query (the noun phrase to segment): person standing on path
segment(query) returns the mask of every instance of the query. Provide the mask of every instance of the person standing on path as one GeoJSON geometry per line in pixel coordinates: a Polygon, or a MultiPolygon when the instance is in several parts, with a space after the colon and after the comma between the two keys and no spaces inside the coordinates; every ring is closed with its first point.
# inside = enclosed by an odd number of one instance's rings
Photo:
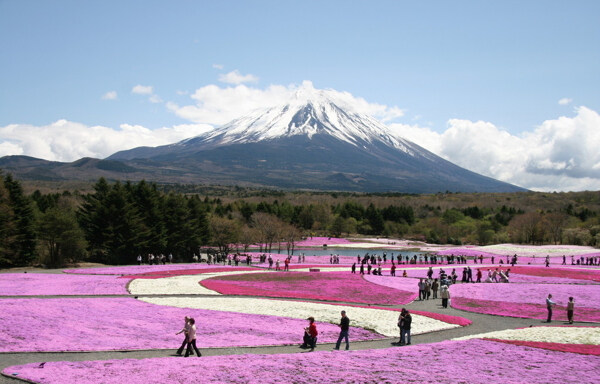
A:
{"type": "Polygon", "coordinates": [[[574,305],[574,299],[573,297],[569,297],[569,300],[567,304],[567,316],[569,323],[569,324],[573,324],[574,305]]]}
{"type": "Polygon", "coordinates": [[[547,310],[548,312],[547,321],[545,322],[549,323],[551,322],[553,310],[553,307],[556,303],[552,300],[552,296],[550,293],[546,299],[547,310]]]}
{"type": "Polygon", "coordinates": [[[447,308],[448,306],[448,301],[450,297],[450,293],[447,285],[442,285],[440,294],[442,301],[442,306],[443,308],[447,308]]]}
{"type": "Polygon", "coordinates": [[[419,282],[418,281],[419,299],[420,301],[424,300],[425,292],[425,283],[423,279],[421,278],[419,282]]]}
{"type": "Polygon", "coordinates": [[[196,333],[197,329],[195,325],[195,319],[190,317],[189,322],[190,328],[189,326],[188,336],[187,349],[184,357],[188,357],[192,350],[192,347],[198,357],[202,356],[196,345],[196,333]]]}
{"type": "Polygon", "coordinates": [[[411,345],[411,328],[412,318],[408,310],[404,310],[403,321],[403,325],[401,329],[401,333],[402,332],[400,345],[411,345]]]}
{"type": "Polygon", "coordinates": [[[349,324],[350,320],[346,315],[346,314],[345,310],[341,311],[340,332],[336,345],[335,350],[339,350],[342,339],[345,339],[346,345],[346,350],[349,350],[349,338],[348,334],[349,330],[349,324]]]}
{"type": "Polygon", "coordinates": [[[433,299],[437,299],[438,297],[438,293],[439,285],[437,277],[435,280],[434,278],[432,285],[431,284],[431,288],[433,295],[433,299]]]}

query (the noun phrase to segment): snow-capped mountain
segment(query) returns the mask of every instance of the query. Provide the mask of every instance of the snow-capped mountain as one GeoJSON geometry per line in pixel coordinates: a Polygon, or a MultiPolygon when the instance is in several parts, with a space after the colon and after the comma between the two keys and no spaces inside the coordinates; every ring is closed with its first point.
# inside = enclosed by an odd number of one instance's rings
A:
{"type": "Polygon", "coordinates": [[[147,171],[156,168],[157,179],[193,183],[215,183],[330,190],[348,190],[378,192],[388,191],[403,192],[473,191],[488,192],[515,191],[523,189],[466,170],[447,161],[403,138],[369,115],[357,111],[352,99],[337,91],[316,89],[306,82],[278,106],[252,112],[204,134],[173,144],[154,148],[142,147],[116,153],[106,160],[123,162],[129,167],[147,171]]]}
{"type": "Polygon", "coordinates": [[[325,134],[357,147],[366,144],[377,142],[408,152],[414,151],[414,144],[402,138],[396,136],[388,127],[366,114],[362,114],[352,110],[351,106],[344,100],[337,96],[338,92],[330,90],[320,90],[313,88],[311,83],[305,83],[298,90],[294,92],[290,99],[278,106],[263,110],[258,110],[235,120],[203,135],[183,141],[179,144],[197,143],[201,141],[206,145],[212,144],[216,146],[257,142],[295,136],[307,136],[310,140],[314,135],[325,134]]]}

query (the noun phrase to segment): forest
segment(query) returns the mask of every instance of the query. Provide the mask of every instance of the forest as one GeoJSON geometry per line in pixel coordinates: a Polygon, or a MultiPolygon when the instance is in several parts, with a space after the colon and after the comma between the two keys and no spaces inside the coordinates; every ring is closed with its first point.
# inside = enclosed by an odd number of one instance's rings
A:
{"type": "Polygon", "coordinates": [[[61,192],[36,189],[26,193],[21,183],[9,174],[0,174],[0,267],[5,268],[32,265],[55,267],[85,261],[113,264],[131,264],[136,262],[137,255],[172,254],[176,261],[190,261],[201,249],[212,248],[220,252],[243,251],[259,243],[262,250],[292,253],[296,242],[307,235],[402,238],[440,244],[474,244],[483,245],[496,243],[600,245],[600,192],[544,193],[540,192],[498,193],[443,193],[422,195],[266,190],[221,186],[158,185],[150,182],[112,182],[102,179],[85,189],[65,189],[61,192]]]}

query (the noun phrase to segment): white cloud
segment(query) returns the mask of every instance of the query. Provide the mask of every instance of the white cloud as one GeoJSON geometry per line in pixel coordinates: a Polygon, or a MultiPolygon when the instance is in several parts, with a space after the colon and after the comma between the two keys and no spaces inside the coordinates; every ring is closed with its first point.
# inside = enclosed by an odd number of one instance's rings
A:
{"type": "Polygon", "coordinates": [[[476,172],[501,180],[535,190],[600,190],[600,130],[600,116],[597,112],[585,107],[578,107],[574,117],[563,117],[546,121],[531,131],[515,136],[489,122],[454,119],[449,120],[447,129],[441,133],[435,132],[428,128],[398,124],[390,125],[397,133],[456,164],[476,172]]]}
{"type": "Polygon", "coordinates": [[[573,100],[570,98],[561,98],[558,102],[559,105],[569,105],[573,100]]]}
{"type": "Polygon", "coordinates": [[[242,85],[231,87],[222,88],[216,85],[209,85],[198,89],[190,96],[196,103],[192,105],[180,106],[171,102],[167,102],[167,107],[178,116],[191,122],[215,125],[221,125],[256,109],[269,107],[277,104],[289,97],[291,92],[291,88],[277,85],[273,85],[263,90],[242,85]]]}
{"type": "Polygon", "coordinates": [[[102,97],[103,100],[116,100],[118,96],[116,91],[108,91],[110,92],[106,92],[102,97]]]}
{"type": "Polygon", "coordinates": [[[215,69],[221,70],[224,69],[224,65],[220,64],[214,64],[211,66],[215,69]]]}
{"type": "Polygon", "coordinates": [[[259,80],[257,76],[250,74],[242,75],[237,69],[226,74],[220,74],[218,80],[224,83],[236,85],[246,83],[255,83],[259,80]]]}
{"type": "Polygon", "coordinates": [[[153,88],[154,87],[150,86],[137,85],[133,87],[131,92],[135,94],[146,95],[152,95],[153,93],[153,88]]]}
{"type": "MultiPolygon", "coordinates": [[[[264,89],[255,88],[244,85],[238,85],[234,87],[222,87],[215,85],[210,85],[197,89],[191,96],[195,104],[181,106],[175,103],[168,102],[166,106],[178,116],[191,122],[217,125],[221,125],[252,111],[258,109],[265,109],[279,104],[291,97],[293,93],[303,87],[313,89],[311,81],[304,81],[301,86],[295,85],[284,86],[280,85],[272,85],[264,89]]],[[[342,92],[331,90],[326,91],[334,95],[336,100],[350,106],[355,110],[375,117],[386,122],[405,115],[403,111],[395,106],[390,107],[382,104],[370,103],[347,92],[342,92]]]]}
{"type": "Polygon", "coordinates": [[[158,96],[153,94],[149,97],[149,101],[152,103],[161,103],[163,100],[158,96]]]}
{"type": "Polygon", "coordinates": [[[83,157],[103,158],[121,150],[142,146],[155,146],[168,144],[201,134],[211,129],[211,126],[199,124],[186,124],[152,130],[138,125],[123,124],[117,129],[101,126],[90,126],[65,120],[59,120],[49,125],[43,126],[37,126],[22,124],[12,124],[0,128],[0,156],[13,155],[24,155],[56,161],[73,161],[83,157]]]}

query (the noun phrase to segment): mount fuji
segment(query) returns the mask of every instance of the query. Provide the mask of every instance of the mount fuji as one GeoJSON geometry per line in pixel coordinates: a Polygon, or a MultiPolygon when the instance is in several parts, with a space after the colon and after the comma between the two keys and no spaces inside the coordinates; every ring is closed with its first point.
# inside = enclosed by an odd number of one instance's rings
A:
{"type": "MultiPolygon", "coordinates": [[[[140,147],[116,153],[104,160],[85,159],[43,172],[47,176],[52,172],[61,177],[71,173],[66,170],[74,164],[86,168],[85,172],[80,171],[77,175],[95,175],[94,169],[102,169],[100,175],[110,178],[196,184],[217,184],[294,189],[372,192],[434,193],[442,191],[461,192],[512,192],[524,189],[470,171],[453,164],[402,137],[369,115],[357,111],[351,99],[334,90],[317,90],[309,83],[305,83],[279,105],[268,109],[255,111],[203,134],[174,144],[156,147],[140,147]]],[[[0,160],[0,167],[7,168],[0,160]]]]}
{"type": "Polygon", "coordinates": [[[428,193],[442,191],[483,192],[510,192],[524,189],[480,175],[450,163],[414,143],[404,139],[371,116],[357,112],[337,91],[316,89],[305,83],[287,100],[275,107],[250,113],[204,134],[170,145],[154,148],[142,147],[116,153],[107,159],[127,162],[134,167],[152,163],[181,171],[193,172],[203,181],[273,186],[281,188],[386,192],[428,193]]]}

